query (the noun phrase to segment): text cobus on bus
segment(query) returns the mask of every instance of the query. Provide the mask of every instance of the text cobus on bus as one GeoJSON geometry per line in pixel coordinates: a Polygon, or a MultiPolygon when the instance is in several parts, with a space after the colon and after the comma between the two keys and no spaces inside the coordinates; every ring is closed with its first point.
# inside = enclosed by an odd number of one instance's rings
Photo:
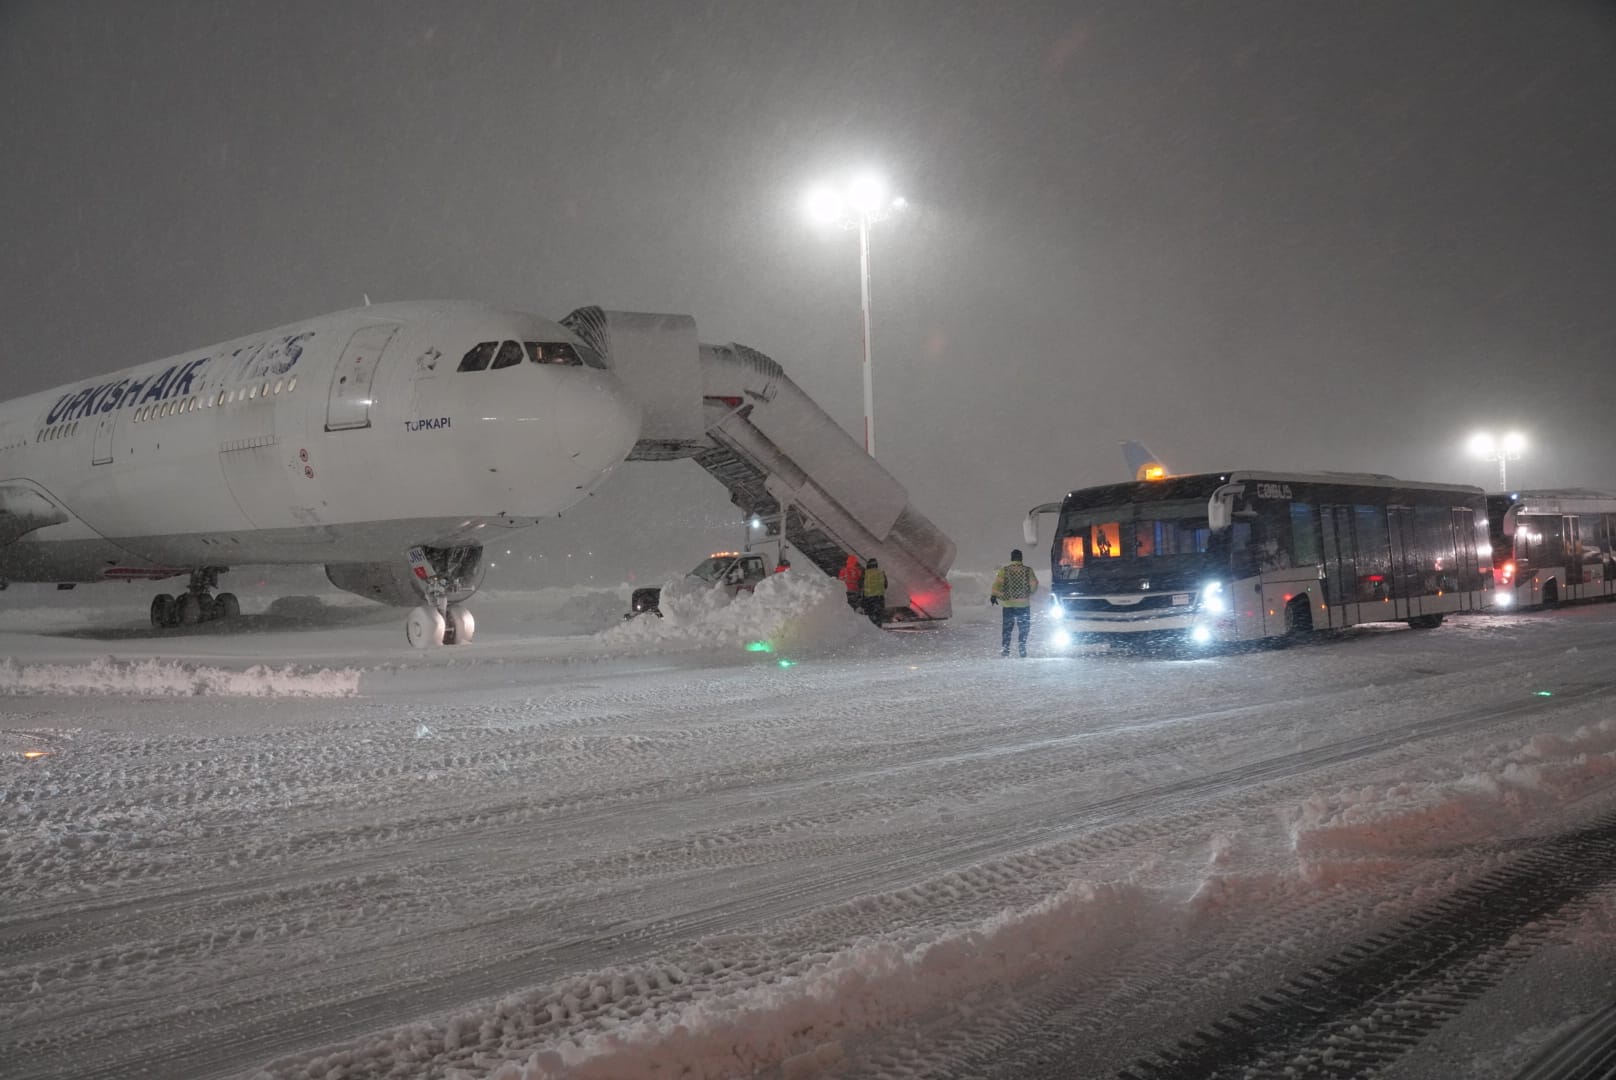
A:
{"type": "Polygon", "coordinates": [[[1498,608],[1552,605],[1560,602],[1616,596],[1616,569],[1612,553],[1616,543],[1616,496],[1583,490],[1542,490],[1487,496],[1497,604],[1498,608]]]}
{"type": "MultiPolygon", "coordinates": [[[[1061,504],[1052,553],[1052,610],[1064,619],[1055,644],[1076,637],[1168,633],[1202,644],[1249,640],[1381,621],[1405,621],[1415,627],[1437,627],[1447,613],[1479,610],[1490,601],[1492,573],[1483,493],[1479,488],[1400,481],[1388,476],[1350,474],[1288,474],[1251,471],[1169,477],[1072,491],[1061,504]]],[[[1028,517],[1028,540],[1037,535],[1033,516],[1028,517]]]]}

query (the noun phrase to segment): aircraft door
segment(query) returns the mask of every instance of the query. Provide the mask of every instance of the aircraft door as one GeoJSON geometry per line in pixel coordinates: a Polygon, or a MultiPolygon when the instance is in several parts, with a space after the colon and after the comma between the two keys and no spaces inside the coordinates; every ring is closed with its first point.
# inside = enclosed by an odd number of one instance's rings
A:
{"type": "Polygon", "coordinates": [[[373,400],[372,385],[381,356],[398,329],[397,325],[387,324],[365,327],[355,332],[345,348],[334,372],[329,394],[326,427],[329,431],[370,427],[370,408],[373,400]]]}
{"type": "Polygon", "coordinates": [[[113,437],[116,420],[121,411],[118,407],[99,414],[92,441],[92,465],[102,465],[113,461],[113,437]]]}

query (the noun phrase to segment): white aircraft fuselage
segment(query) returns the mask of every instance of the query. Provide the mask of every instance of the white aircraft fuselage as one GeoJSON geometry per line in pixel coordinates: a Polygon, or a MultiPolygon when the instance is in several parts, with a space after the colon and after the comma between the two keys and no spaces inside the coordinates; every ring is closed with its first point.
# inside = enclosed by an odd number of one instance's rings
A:
{"type": "Polygon", "coordinates": [[[149,578],[248,564],[387,564],[407,568],[411,548],[469,548],[487,543],[490,531],[527,526],[565,510],[593,491],[631,451],[639,433],[640,409],[598,357],[561,325],[529,314],[466,302],[382,304],[329,315],[122,370],[0,404],[0,579],[64,583],[149,578]],[[458,370],[483,345],[483,370],[458,370]]]}

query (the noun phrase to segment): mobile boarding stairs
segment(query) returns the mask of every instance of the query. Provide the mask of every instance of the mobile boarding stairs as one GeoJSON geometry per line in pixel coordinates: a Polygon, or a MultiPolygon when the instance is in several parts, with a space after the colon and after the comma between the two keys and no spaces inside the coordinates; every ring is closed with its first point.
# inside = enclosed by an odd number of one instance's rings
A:
{"type": "Polygon", "coordinates": [[[910,503],[904,487],[873,459],[785,374],[777,362],[743,344],[711,345],[699,342],[695,322],[689,316],[614,312],[586,306],[561,321],[602,356],[644,410],[640,438],[627,460],[693,459],[728,489],[733,503],[833,577],[852,553],[864,562],[876,557],[888,576],[887,617],[899,621],[945,619],[952,613],[948,573],[956,553],[955,544],[910,503]]]}

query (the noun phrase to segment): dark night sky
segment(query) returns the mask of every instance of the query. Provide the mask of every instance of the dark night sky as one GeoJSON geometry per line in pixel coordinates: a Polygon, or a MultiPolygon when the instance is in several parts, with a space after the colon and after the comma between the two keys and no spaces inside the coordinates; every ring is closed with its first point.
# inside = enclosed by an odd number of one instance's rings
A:
{"type": "MultiPolygon", "coordinates": [[[[742,341],[774,356],[849,431],[860,426],[857,250],[851,233],[817,234],[798,214],[799,195],[816,175],[869,162],[883,167],[915,208],[874,235],[876,387],[881,457],[975,567],[1003,557],[1029,504],[1123,475],[1118,440],[1143,438],[1180,471],[1249,466],[1367,470],[1485,484],[1494,468],[1463,455],[1463,440],[1477,425],[1519,425],[1534,443],[1514,474],[1522,484],[1616,486],[1616,3],[1557,0],[1429,0],[992,3],[93,3],[0,1],[0,362],[6,397],[373,299],[473,298],[559,316],[581,304],[693,314],[706,341],[742,341]]],[[[601,577],[691,563],[731,516],[724,492],[690,464],[633,466],[551,540],[595,546],[601,577]],[[672,520],[672,533],[652,533],[647,516],[672,520]]]]}

